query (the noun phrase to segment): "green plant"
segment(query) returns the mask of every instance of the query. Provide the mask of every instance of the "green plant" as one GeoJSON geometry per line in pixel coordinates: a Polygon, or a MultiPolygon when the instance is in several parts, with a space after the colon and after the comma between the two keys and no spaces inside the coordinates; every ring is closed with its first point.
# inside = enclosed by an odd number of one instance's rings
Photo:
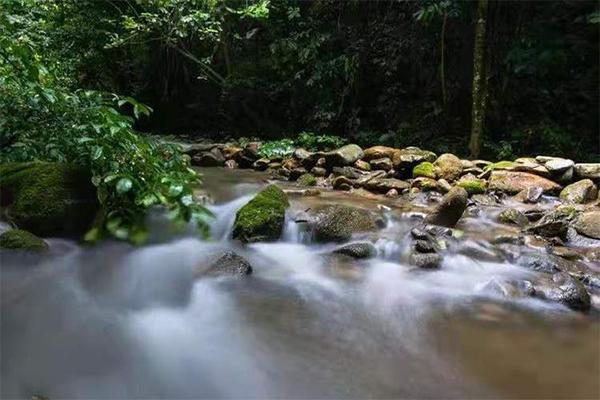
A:
{"type": "Polygon", "coordinates": [[[279,140],[263,142],[260,147],[258,153],[263,157],[271,158],[276,157],[285,157],[290,156],[293,152],[295,148],[293,140],[289,139],[282,139],[279,140]]]}
{"type": "Polygon", "coordinates": [[[205,235],[208,231],[207,218],[210,213],[202,206],[193,201],[192,186],[201,182],[198,174],[190,168],[188,160],[173,146],[162,144],[138,134],[133,128],[134,119],[149,114],[151,109],[131,98],[89,90],[71,90],[63,85],[54,65],[46,66],[37,50],[35,41],[18,31],[13,15],[0,15],[0,108],[4,117],[0,122],[1,162],[36,160],[70,162],[88,167],[92,174],[92,182],[97,188],[98,199],[102,210],[97,226],[86,235],[86,239],[95,240],[109,234],[117,238],[141,244],[146,238],[147,234],[144,222],[145,213],[150,207],[161,206],[168,210],[169,217],[178,224],[194,220],[205,235]],[[134,117],[126,116],[118,110],[126,108],[130,109],[134,117]]]}
{"type": "Polygon", "coordinates": [[[330,135],[319,135],[315,133],[309,132],[301,132],[295,141],[295,144],[299,147],[314,151],[331,150],[340,147],[346,143],[346,139],[342,138],[338,136],[330,135]]]}

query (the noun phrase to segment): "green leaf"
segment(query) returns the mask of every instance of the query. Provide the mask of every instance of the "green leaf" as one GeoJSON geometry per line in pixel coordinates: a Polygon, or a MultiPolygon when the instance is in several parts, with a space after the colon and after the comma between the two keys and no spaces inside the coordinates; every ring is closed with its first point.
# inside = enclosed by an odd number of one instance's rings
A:
{"type": "Polygon", "coordinates": [[[179,184],[175,184],[177,185],[172,185],[169,187],[169,191],[168,193],[170,197],[175,197],[179,195],[183,190],[183,185],[179,184]]]}
{"type": "Polygon", "coordinates": [[[117,193],[122,194],[123,194],[129,191],[132,187],[132,182],[130,179],[126,178],[121,178],[117,183],[116,187],[117,193]]]}

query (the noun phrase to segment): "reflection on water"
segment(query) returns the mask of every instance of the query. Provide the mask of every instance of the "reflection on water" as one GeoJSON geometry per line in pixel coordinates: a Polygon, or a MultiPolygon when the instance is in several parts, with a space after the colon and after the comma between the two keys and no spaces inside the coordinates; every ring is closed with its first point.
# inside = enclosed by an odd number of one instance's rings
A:
{"type": "MultiPolygon", "coordinates": [[[[306,244],[292,222],[288,220],[284,241],[240,247],[227,240],[234,213],[259,187],[252,178],[239,189],[224,189],[219,196],[233,202],[214,205],[213,242],[204,242],[190,237],[136,249],[124,244],[107,243],[87,250],[53,240],[53,256],[44,259],[16,254],[2,254],[1,307],[1,398],[15,398],[41,394],[54,398],[405,398],[599,398],[600,325],[596,318],[567,310],[562,306],[533,299],[508,299],[482,289],[488,281],[524,278],[532,273],[509,264],[476,261],[461,255],[448,255],[441,270],[418,272],[396,261],[403,245],[402,238],[411,221],[393,218],[378,240],[378,258],[363,262],[327,256],[331,246],[306,244]],[[255,272],[249,278],[196,278],[224,249],[233,249],[252,263],[255,272]]],[[[302,201],[295,201],[293,208],[302,209],[302,201]]]]}

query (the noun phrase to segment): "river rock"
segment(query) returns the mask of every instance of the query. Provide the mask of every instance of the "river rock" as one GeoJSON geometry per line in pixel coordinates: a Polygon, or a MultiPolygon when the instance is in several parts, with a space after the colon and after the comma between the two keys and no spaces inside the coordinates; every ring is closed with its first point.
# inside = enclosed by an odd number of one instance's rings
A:
{"type": "Polygon", "coordinates": [[[192,164],[197,166],[210,167],[222,166],[226,160],[220,149],[217,147],[213,147],[210,151],[197,154],[192,157],[192,164]]]}
{"type": "Polygon", "coordinates": [[[580,178],[600,179],[600,163],[579,163],[574,166],[575,175],[580,178]]]}
{"type": "Polygon", "coordinates": [[[364,150],[363,160],[368,161],[377,159],[386,158],[392,159],[394,154],[400,150],[395,148],[384,146],[374,146],[364,150]]]}
{"type": "Polygon", "coordinates": [[[435,191],[440,190],[440,184],[435,180],[430,178],[424,177],[416,177],[412,182],[411,186],[415,188],[419,188],[422,191],[435,191]]]}
{"type": "Polygon", "coordinates": [[[297,183],[302,186],[315,186],[317,182],[316,178],[312,174],[306,173],[302,175],[297,179],[297,183]]]}
{"type": "Polygon", "coordinates": [[[469,195],[477,194],[481,194],[485,193],[487,185],[486,181],[482,179],[479,179],[475,176],[469,173],[469,174],[464,175],[457,181],[456,185],[466,190],[469,195]]]}
{"type": "Polygon", "coordinates": [[[389,191],[385,193],[385,197],[390,198],[395,198],[399,196],[399,192],[395,189],[390,189],[389,191]]]}
{"type": "Polygon", "coordinates": [[[546,237],[566,237],[567,230],[572,221],[574,220],[578,213],[575,208],[568,206],[559,207],[547,213],[533,225],[526,229],[529,232],[546,237]]]}
{"type": "Polygon", "coordinates": [[[463,188],[455,186],[446,194],[444,196],[441,201],[430,215],[427,216],[426,221],[427,223],[449,227],[454,227],[462,215],[467,205],[468,194],[463,188]]]}
{"type": "Polygon", "coordinates": [[[563,272],[559,272],[552,275],[551,278],[540,279],[533,285],[535,296],[542,299],[558,302],[563,304],[573,309],[585,311],[589,309],[591,304],[590,295],[582,284],[568,274],[563,272]]]}
{"type": "Polygon", "coordinates": [[[214,276],[246,276],[252,273],[253,269],[250,263],[244,258],[232,251],[227,251],[209,267],[207,271],[201,275],[214,276]]]}
{"type": "Polygon", "coordinates": [[[298,167],[291,170],[290,169],[289,178],[290,180],[295,181],[303,175],[307,174],[307,170],[306,169],[302,167],[298,167]]]}
{"type": "Polygon", "coordinates": [[[310,211],[310,222],[314,236],[314,240],[319,243],[330,242],[339,242],[348,240],[356,233],[376,230],[377,226],[375,216],[369,211],[364,209],[342,205],[326,205],[314,209],[310,211]]]}
{"type": "Polygon", "coordinates": [[[491,174],[488,184],[488,188],[491,190],[496,190],[506,192],[511,194],[515,194],[530,187],[540,187],[546,193],[557,192],[561,187],[560,185],[546,178],[526,172],[497,170],[494,170],[491,174]]]}
{"type": "Polygon", "coordinates": [[[598,211],[590,211],[582,213],[575,221],[574,226],[575,230],[580,234],[594,239],[600,239],[600,210],[598,211]]]}
{"type": "Polygon", "coordinates": [[[584,179],[567,186],[560,192],[560,198],[567,202],[580,204],[595,200],[598,198],[598,190],[596,186],[592,180],[588,179],[584,179]]]}
{"type": "Polygon", "coordinates": [[[0,235],[0,249],[7,250],[43,251],[48,250],[48,246],[46,242],[35,235],[24,230],[18,229],[12,229],[5,232],[0,235]]]}
{"type": "Polygon", "coordinates": [[[91,182],[91,174],[87,169],[70,164],[62,163],[30,162],[32,163],[6,163],[0,165],[0,206],[6,218],[20,228],[39,236],[64,236],[80,238],[91,226],[98,209],[98,201],[95,187],[91,182]]]}
{"type": "Polygon", "coordinates": [[[363,186],[366,189],[375,192],[384,194],[393,189],[394,189],[400,193],[405,189],[409,188],[410,184],[404,181],[398,179],[392,178],[386,178],[382,179],[372,179],[364,183],[363,186]]]}
{"type": "Polygon", "coordinates": [[[439,254],[435,253],[415,253],[410,254],[409,263],[412,265],[422,269],[436,269],[440,268],[443,261],[443,257],[439,254]]]}
{"type": "Polygon", "coordinates": [[[407,170],[408,169],[410,173],[413,167],[418,164],[424,161],[433,162],[436,158],[436,154],[430,151],[422,150],[417,147],[408,147],[397,151],[393,153],[392,160],[395,169],[399,171],[407,170]]]}
{"type": "Polygon", "coordinates": [[[304,160],[312,157],[314,155],[311,152],[303,148],[296,148],[293,153],[293,157],[298,160],[304,160]]]}
{"type": "Polygon", "coordinates": [[[460,159],[454,155],[449,153],[446,153],[441,155],[437,158],[433,164],[435,168],[436,173],[436,177],[445,179],[450,182],[454,181],[460,177],[463,167],[460,159]]]}
{"type": "Polygon", "coordinates": [[[516,201],[533,204],[538,202],[543,194],[543,190],[541,187],[533,186],[522,190],[513,197],[516,201]]]}
{"type": "Polygon", "coordinates": [[[332,185],[333,189],[338,190],[348,191],[351,190],[355,182],[345,176],[341,175],[336,177],[332,180],[332,185]]]}
{"type": "Polygon", "coordinates": [[[316,166],[311,169],[311,172],[314,176],[319,177],[323,177],[327,175],[327,172],[325,168],[316,166]]]}
{"type": "Polygon", "coordinates": [[[357,179],[363,176],[368,175],[366,173],[353,167],[347,166],[343,167],[334,167],[332,170],[333,174],[337,176],[344,176],[350,179],[357,179]]]}
{"type": "Polygon", "coordinates": [[[358,242],[354,243],[347,244],[336,249],[333,252],[337,254],[341,254],[357,259],[363,259],[375,257],[377,253],[375,246],[369,242],[358,242]]]}
{"type": "Polygon", "coordinates": [[[412,173],[414,178],[420,177],[424,177],[434,179],[436,178],[436,173],[434,165],[430,162],[422,162],[420,163],[414,167],[412,173]]]}
{"type": "Polygon", "coordinates": [[[233,159],[229,159],[225,161],[224,166],[225,168],[230,169],[235,169],[239,167],[238,163],[234,160],[233,159]]]}
{"type": "Polygon", "coordinates": [[[354,168],[358,169],[362,171],[371,171],[372,168],[371,164],[365,161],[361,160],[358,160],[353,164],[354,168]]]}
{"type": "Polygon", "coordinates": [[[389,171],[393,169],[393,164],[390,158],[384,157],[385,158],[381,158],[370,160],[370,164],[374,170],[378,170],[389,171]]]}
{"type": "Polygon", "coordinates": [[[270,161],[268,158],[261,158],[257,160],[252,164],[253,169],[260,171],[264,171],[265,170],[269,167],[270,161]]]}
{"type": "Polygon", "coordinates": [[[250,243],[262,241],[274,241],[280,238],[284,226],[285,216],[285,212],[289,205],[287,196],[277,185],[269,185],[260,192],[237,212],[233,229],[233,239],[237,239],[244,243],[250,243]]]}
{"type": "Polygon", "coordinates": [[[498,220],[503,223],[508,224],[514,224],[520,227],[526,226],[529,222],[528,218],[519,210],[512,208],[504,210],[498,215],[498,220]]]}
{"type": "Polygon", "coordinates": [[[332,151],[327,152],[319,153],[321,157],[325,158],[327,165],[331,167],[338,166],[342,166],[351,165],[355,162],[363,157],[364,153],[362,149],[358,145],[354,144],[349,144],[332,151]]]}
{"type": "Polygon", "coordinates": [[[572,160],[560,158],[552,158],[546,161],[545,161],[544,165],[549,172],[554,175],[559,175],[573,168],[575,164],[572,160]]]}

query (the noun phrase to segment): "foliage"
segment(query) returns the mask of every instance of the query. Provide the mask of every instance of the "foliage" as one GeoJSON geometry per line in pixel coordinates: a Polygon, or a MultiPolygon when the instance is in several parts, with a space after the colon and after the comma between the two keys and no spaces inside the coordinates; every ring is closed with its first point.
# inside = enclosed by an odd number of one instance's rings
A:
{"type": "Polygon", "coordinates": [[[98,227],[89,232],[87,239],[94,240],[108,233],[118,238],[140,243],[146,239],[144,216],[148,208],[159,204],[169,210],[169,217],[180,223],[193,219],[205,233],[207,228],[205,221],[208,211],[193,202],[192,185],[199,182],[199,176],[188,166],[188,162],[175,148],[144,138],[133,130],[134,119],[118,111],[128,107],[136,118],[149,114],[151,109],[131,98],[89,90],[70,90],[58,74],[62,69],[51,63],[47,65],[38,51],[36,40],[21,29],[23,20],[31,17],[27,1],[12,9],[13,14],[0,15],[0,108],[4,117],[0,124],[1,162],[38,160],[72,162],[89,167],[93,175],[92,182],[97,187],[98,197],[103,210],[98,227]]]}
{"type": "Polygon", "coordinates": [[[346,139],[333,135],[321,135],[311,132],[301,132],[295,141],[296,146],[304,148],[308,150],[315,151],[326,151],[335,149],[340,147],[346,143],[346,139]]]}
{"type": "Polygon", "coordinates": [[[274,157],[285,157],[290,156],[293,152],[295,148],[294,141],[290,139],[280,139],[282,140],[268,141],[262,143],[259,149],[259,154],[263,157],[271,158],[274,157]]]}

